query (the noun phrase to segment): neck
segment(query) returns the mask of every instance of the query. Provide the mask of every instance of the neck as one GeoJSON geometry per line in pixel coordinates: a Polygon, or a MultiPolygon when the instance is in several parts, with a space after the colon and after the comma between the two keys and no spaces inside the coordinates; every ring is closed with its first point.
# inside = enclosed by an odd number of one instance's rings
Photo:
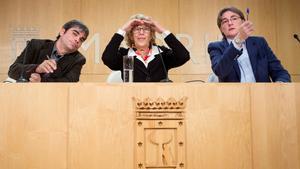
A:
{"type": "Polygon", "coordinates": [[[142,54],[143,56],[148,54],[149,52],[149,48],[147,47],[139,47],[141,48],[137,48],[137,50],[140,54],[141,52],[141,56],[142,54]]]}
{"type": "Polygon", "coordinates": [[[60,40],[56,40],[58,41],[55,43],[57,50],[57,51],[59,55],[63,55],[67,54],[67,51],[63,46],[60,40]]]}

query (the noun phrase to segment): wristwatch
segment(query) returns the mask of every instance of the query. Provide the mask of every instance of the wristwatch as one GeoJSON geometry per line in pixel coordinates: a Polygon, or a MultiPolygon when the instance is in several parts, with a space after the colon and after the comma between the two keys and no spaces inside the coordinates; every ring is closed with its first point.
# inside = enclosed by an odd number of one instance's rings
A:
{"type": "Polygon", "coordinates": [[[242,45],[244,42],[244,40],[239,39],[241,38],[235,37],[233,41],[236,42],[234,43],[240,47],[242,47],[242,45]]]}

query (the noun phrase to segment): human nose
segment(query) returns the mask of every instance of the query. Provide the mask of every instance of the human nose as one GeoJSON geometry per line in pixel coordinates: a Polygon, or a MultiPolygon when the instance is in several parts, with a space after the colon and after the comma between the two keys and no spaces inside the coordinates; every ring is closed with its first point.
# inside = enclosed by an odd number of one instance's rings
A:
{"type": "Polygon", "coordinates": [[[144,33],[145,32],[144,28],[140,28],[138,32],[140,33],[144,33]]]}
{"type": "Polygon", "coordinates": [[[80,36],[77,36],[74,38],[76,43],[79,43],[80,41],[80,36]]]}

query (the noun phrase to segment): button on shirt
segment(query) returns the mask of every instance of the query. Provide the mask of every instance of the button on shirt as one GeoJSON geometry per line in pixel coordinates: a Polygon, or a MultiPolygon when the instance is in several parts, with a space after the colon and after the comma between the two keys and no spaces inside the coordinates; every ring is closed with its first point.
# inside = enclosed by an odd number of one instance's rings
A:
{"type": "Polygon", "coordinates": [[[242,56],[241,54],[237,59],[237,62],[240,70],[240,74],[241,78],[240,77],[240,82],[244,83],[249,82],[256,82],[255,78],[251,64],[245,42],[242,44],[242,48],[238,47],[238,45],[234,43],[231,39],[227,39],[228,43],[233,43],[234,47],[239,50],[243,50],[242,56]]]}

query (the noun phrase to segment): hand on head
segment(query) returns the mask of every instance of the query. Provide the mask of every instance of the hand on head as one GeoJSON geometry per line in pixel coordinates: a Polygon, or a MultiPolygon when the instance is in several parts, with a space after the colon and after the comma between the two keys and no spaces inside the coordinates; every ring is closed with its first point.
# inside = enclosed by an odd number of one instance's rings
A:
{"type": "Polygon", "coordinates": [[[143,20],[137,19],[133,19],[131,20],[130,20],[126,23],[125,23],[121,29],[127,32],[129,32],[134,26],[144,24],[143,20]]]}
{"type": "Polygon", "coordinates": [[[150,18],[148,20],[144,20],[145,23],[150,25],[155,31],[161,34],[162,33],[166,30],[165,28],[161,26],[158,22],[150,18]]]}
{"type": "Polygon", "coordinates": [[[128,32],[134,27],[138,25],[144,25],[152,27],[156,32],[161,33],[165,31],[166,29],[161,26],[157,21],[153,20],[150,18],[148,19],[133,19],[129,20],[126,24],[125,23],[121,29],[127,32],[128,32]]]}

